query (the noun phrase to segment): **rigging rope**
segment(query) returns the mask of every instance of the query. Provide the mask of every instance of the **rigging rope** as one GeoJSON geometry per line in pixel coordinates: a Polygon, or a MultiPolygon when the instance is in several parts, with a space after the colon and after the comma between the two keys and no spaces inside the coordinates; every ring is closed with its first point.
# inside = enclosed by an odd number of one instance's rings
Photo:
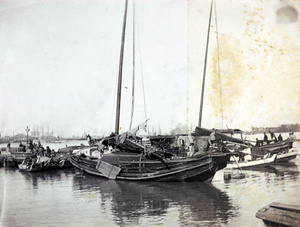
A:
{"type": "Polygon", "coordinates": [[[221,83],[220,66],[220,50],[219,46],[218,31],[217,20],[217,16],[216,5],[215,0],[214,1],[215,8],[214,6],[215,12],[215,16],[216,32],[217,47],[218,51],[218,74],[219,78],[220,96],[221,113],[222,123],[222,127],[220,128],[223,128],[223,112],[222,95],[222,87],[221,83]]]}
{"type": "MultiPolygon", "coordinates": [[[[139,53],[140,68],[141,72],[142,86],[143,93],[144,105],[145,120],[146,122],[148,118],[147,117],[146,104],[145,91],[144,84],[143,71],[142,66],[141,51],[140,39],[138,38],[138,43],[139,49],[138,47],[139,53]]],[[[139,37],[139,25],[137,20],[137,36],[139,37]]]]}

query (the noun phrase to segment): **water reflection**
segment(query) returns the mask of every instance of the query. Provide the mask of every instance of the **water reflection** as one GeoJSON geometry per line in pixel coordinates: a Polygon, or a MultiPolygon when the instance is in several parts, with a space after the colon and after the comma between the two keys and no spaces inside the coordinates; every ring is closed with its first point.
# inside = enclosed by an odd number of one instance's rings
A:
{"type": "Polygon", "coordinates": [[[49,185],[58,184],[55,182],[59,182],[63,180],[69,176],[75,173],[75,170],[72,168],[69,169],[57,170],[46,171],[42,172],[27,172],[19,171],[22,176],[23,176],[25,181],[28,187],[30,181],[33,190],[38,190],[39,186],[39,184],[51,184],[49,185]]]}
{"type": "Polygon", "coordinates": [[[282,163],[276,164],[269,166],[269,169],[273,170],[274,173],[278,176],[297,176],[299,175],[298,166],[293,162],[285,162],[287,163],[282,163]]]}
{"type": "Polygon", "coordinates": [[[261,179],[263,183],[265,181],[268,185],[271,181],[271,183],[276,185],[281,183],[283,184],[288,183],[285,181],[297,181],[299,178],[299,173],[298,166],[293,162],[288,162],[284,163],[280,163],[269,166],[254,169],[249,172],[253,178],[261,179]]]}
{"type": "Polygon", "coordinates": [[[261,167],[257,167],[250,170],[232,170],[231,172],[234,174],[238,175],[238,173],[246,173],[246,176],[253,175],[251,176],[261,177],[261,174],[263,174],[268,177],[269,177],[275,174],[275,176],[288,176],[296,178],[299,174],[298,167],[294,162],[286,162],[284,163],[277,163],[269,166],[261,167]]]}
{"type": "Polygon", "coordinates": [[[105,209],[109,206],[114,218],[114,222],[118,225],[136,225],[141,224],[140,221],[149,219],[150,225],[162,224],[168,217],[174,215],[174,210],[176,215],[171,218],[176,219],[176,224],[187,225],[193,223],[197,223],[201,222],[201,225],[217,225],[221,223],[226,224],[229,219],[238,215],[237,208],[232,205],[228,195],[210,184],[200,183],[187,183],[139,182],[117,181],[108,180],[84,174],[76,174],[73,180],[73,192],[80,191],[84,193],[97,190],[100,194],[101,202],[101,209],[105,209]]]}

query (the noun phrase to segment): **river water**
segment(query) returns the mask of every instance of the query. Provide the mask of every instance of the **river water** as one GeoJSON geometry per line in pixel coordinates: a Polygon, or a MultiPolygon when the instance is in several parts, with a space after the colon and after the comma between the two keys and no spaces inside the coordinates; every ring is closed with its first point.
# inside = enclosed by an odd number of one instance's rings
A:
{"type": "MultiPolygon", "coordinates": [[[[300,205],[300,185],[299,174],[300,160],[299,156],[294,160],[284,164],[253,171],[243,171],[247,177],[243,179],[223,180],[225,170],[218,171],[211,183],[190,183],[134,182],[108,180],[83,173],[73,168],[34,173],[22,172],[14,168],[0,167],[0,206],[1,226],[59,226],[63,227],[76,226],[264,226],[263,222],[255,217],[256,211],[272,202],[279,202],[300,205]]],[[[66,142],[61,144],[46,144],[55,149],[65,146],[66,142]]],[[[74,141],[66,143],[69,145],[80,144],[74,141]]],[[[298,141],[294,145],[299,151],[300,145],[298,141]]]]}

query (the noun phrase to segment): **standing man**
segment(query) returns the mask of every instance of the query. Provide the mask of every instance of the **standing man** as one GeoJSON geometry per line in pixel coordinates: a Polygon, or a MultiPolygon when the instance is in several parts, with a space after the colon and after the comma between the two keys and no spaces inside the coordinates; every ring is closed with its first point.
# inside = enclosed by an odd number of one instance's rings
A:
{"type": "Polygon", "coordinates": [[[268,143],[268,135],[267,137],[266,133],[264,133],[264,142],[268,143]]]}
{"type": "Polygon", "coordinates": [[[211,134],[210,134],[208,138],[208,142],[209,146],[212,146],[216,139],[216,132],[214,128],[213,129],[213,130],[211,134]]]}
{"type": "Polygon", "coordinates": [[[273,137],[276,143],[278,141],[274,133],[270,131],[269,131],[271,138],[272,141],[273,137]]]}

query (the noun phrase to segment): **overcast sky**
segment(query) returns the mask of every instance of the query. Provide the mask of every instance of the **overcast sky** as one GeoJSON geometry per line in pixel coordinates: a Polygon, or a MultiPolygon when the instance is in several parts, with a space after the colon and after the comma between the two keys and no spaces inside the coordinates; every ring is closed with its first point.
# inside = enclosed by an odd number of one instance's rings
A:
{"type": "MultiPolygon", "coordinates": [[[[36,127],[53,130],[55,135],[82,135],[86,133],[101,135],[114,131],[116,92],[123,17],[125,1],[88,1],[2,0],[0,4],[0,129],[0,134],[25,133],[26,125],[30,128],[36,127]]],[[[218,0],[216,5],[217,15],[217,24],[213,13],[209,50],[203,121],[202,127],[229,127],[248,130],[253,126],[277,126],[281,124],[300,122],[299,78],[300,42],[299,17],[300,3],[296,1],[246,1],[218,0]],[[217,48],[216,34],[218,34],[219,48],[217,48]]],[[[180,125],[187,125],[189,129],[197,126],[210,1],[159,0],[155,1],[139,0],[136,4],[136,96],[134,126],[141,123],[148,117],[150,128],[167,133],[180,125]],[[144,81],[147,116],[145,115],[141,77],[144,81]]],[[[132,2],[129,1],[125,47],[123,83],[123,97],[121,109],[121,131],[125,131],[129,128],[132,63],[132,2]]]]}
{"type": "MultiPolygon", "coordinates": [[[[205,95],[204,118],[203,127],[224,127],[249,129],[253,126],[278,126],[282,124],[299,122],[300,118],[300,63],[300,40],[299,19],[300,1],[276,1],[272,0],[252,1],[221,1],[217,1],[217,20],[219,48],[216,43],[216,24],[213,17],[212,31],[210,42],[209,67],[207,73],[207,82],[205,95]]],[[[197,62],[197,50],[190,48],[190,62],[188,75],[193,82],[196,77],[194,73],[194,66],[197,67],[197,72],[202,72],[202,67],[197,62]]],[[[198,35],[204,32],[195,29],[195,22],[189,22],[193,30],[189,32],[189,45],[197,47],[198,35]]],[[[202,18],[207,11],[200,7],[190,8],[190,14],[195,18],[202,18]]],[[[195,106],[197,102],[190,102],[188,106],[195,106]]],[[[202,48],[198,45],[200,52],[202,48]]],[[[193,117],[189,117],[193,122],[193,117]]]]}

